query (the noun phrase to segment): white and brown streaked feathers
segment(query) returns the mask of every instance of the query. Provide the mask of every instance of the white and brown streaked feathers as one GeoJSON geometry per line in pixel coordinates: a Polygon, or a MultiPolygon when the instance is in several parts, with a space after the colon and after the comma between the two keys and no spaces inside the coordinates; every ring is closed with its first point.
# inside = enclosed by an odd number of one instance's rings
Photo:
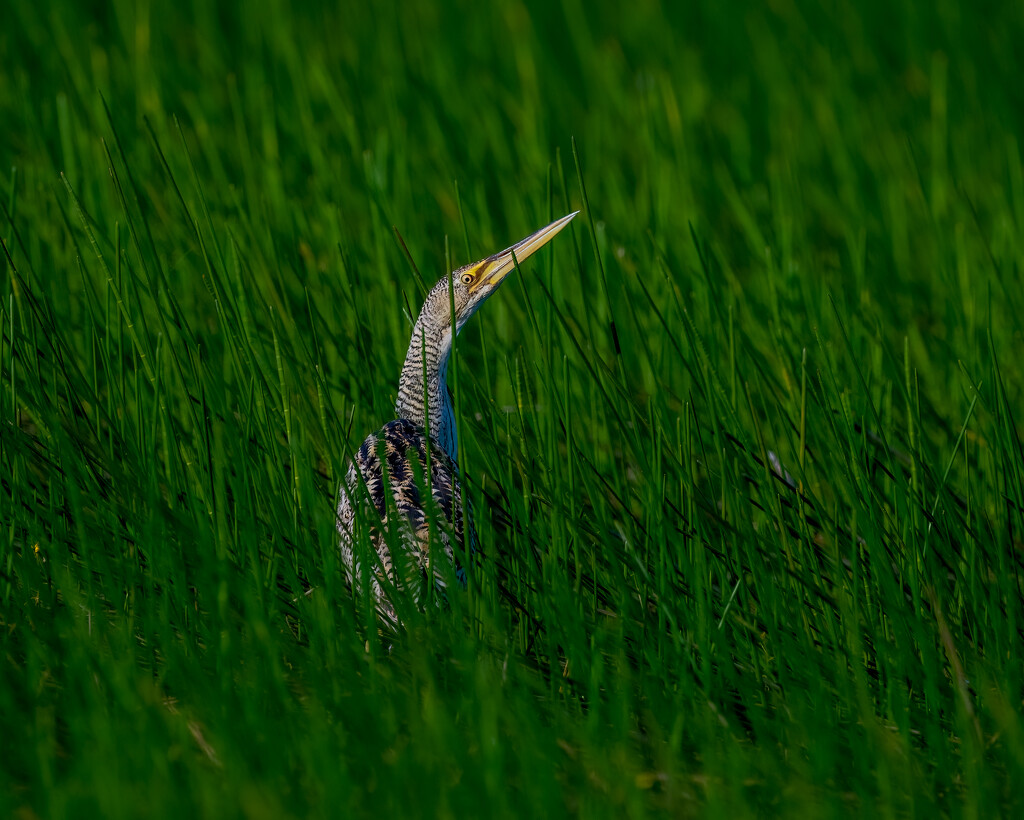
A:
{"type": "MultiPolygon", "coordinates": [[[[417,605],[423,600],[430,571],[431,522],[421,487],[430,487],[434,505],[434,543],[440,546],[459,583],[465,585],[467,576],[460,560],[461,549],[452,544],[461,545],[467,522],[469,537],[465,545],[471,554],[476,548],[471,511],[464,516],[461,503],[461,487],[457,467],[444,450],[428,439],[423,430],[407,418],[389,422],[378,432],[368,436],[354,457],[341,490],[338,512],[343,564],[354,589],[359,589],[363,581],[363,566],[355,552],[354,536],[356,512],[352,499],[358,500],[365,491],[380,523],[371,527],[370,538],[378,559],[370,569],[371,588],[380,614],[394,626],[399,622],[389,595],[382,589],[381,574],[394,589],[404,590],[417,605]],[[429,483],[426,478],[428,446],[430,474],[429,483]],[[388,530],[396,519],[398,526],[388,530]]],[[[447,568],[435,565],[432,570],[435,586],[442,592],[446,587],[447,568]]]]}
{"type": "Polygon", "coordinates": [[[343,562],[352,591],[359,592],[368,577],[379,614],[394,627],[399,625],[388,587],[409,594],[416,605],[422,604],[430,576],[441,590],[453,575],[464,586],[467,576],[458,559],[475,551],[476,539],[469,507],[464,511],[457,461],[457,434],[452,402],[445,383],[453,336],[516,266],[549,241],[575,216],[575,212],[548,225],[508,249],[443,277],[429,292],[415,324],[399,383],[395,420],[367,438],[353,458],[340,491],[337,515],[343,562]],[[362,508],[370,524],[370,542],[375,554],[360,556],[357,533],[362,508]],[[448,567],[432,561],[432,550],[442,549],[448,567]],[[427,486],[434,505],[423,503],[427,486]]]}

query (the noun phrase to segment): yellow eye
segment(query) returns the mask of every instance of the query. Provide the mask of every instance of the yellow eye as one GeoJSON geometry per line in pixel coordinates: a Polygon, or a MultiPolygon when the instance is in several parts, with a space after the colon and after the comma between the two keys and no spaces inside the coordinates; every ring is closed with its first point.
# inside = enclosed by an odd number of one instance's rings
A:
{"type": "Polygon", "coordinates": [[[463,285],[470,285],[473,280],[472,275],[468,273],[464,273],[461,278],[463,285]]]}

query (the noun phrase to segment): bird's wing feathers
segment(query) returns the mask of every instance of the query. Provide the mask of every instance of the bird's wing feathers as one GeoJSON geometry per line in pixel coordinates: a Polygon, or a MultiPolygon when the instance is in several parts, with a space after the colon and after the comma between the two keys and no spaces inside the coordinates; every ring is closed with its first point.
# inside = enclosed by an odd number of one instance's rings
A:
{"type": "MultiPolygon", "coordinates": [[[[463,541],[464,517],[461,502],[461,487],[457,467],[443,450],[430,440],[421,428],[404,418],[387,423],[379,432],[367,437],[353,459],[340,492],[338,518],[343,562],[350,581],[358,585],[359,563],[354,553],[354,531],[357,505],[366,501],[374,507],[380,524],[374,524],[371,540],[380,558],[380,568],[390,584],[403,587],[415,580],[424,578],[430,564],[430,514],[423,500],[424,477],[429,456],[431,493],[435,507],[436,536],[459,581],[465,584],[465,573],[451,544],[463,541]],[[397,532],[388,533],[391,512],[397,513],[397,532]],[[390,545],[401,545],[402,556],[393,556],[390,545]]],[[[445,588],[444,571],[435,564],[434,579],[439,588],[445,588]]],[[[379,578],[372,581],[378,603],[386,603],[380,589],[379,578]]],[[[475,536],[470,518],[468,547],[475,551],[475,536]]]]}

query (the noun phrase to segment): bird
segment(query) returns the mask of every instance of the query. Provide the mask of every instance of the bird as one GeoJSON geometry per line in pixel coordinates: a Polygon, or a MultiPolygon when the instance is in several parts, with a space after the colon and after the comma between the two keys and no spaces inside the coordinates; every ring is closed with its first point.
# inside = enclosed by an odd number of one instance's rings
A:
{"type": "Polygon", "coordinates": [[[338,493],[337,522],[342,563],[348,585],[354,594],[361,594],[368,582],[377,615],[392,631],[402,626],[392,594],[409,594],[414,605],[421,608],[431,585],[444,597],[450,579],[466,587],[466,570],[458,556],[475,554],[477,541],[469,500],[463,510],[460,472],[458,467],[456,419],[446,379],[453,338],[515,268],[551,240],[580,212],[575,210],[500,252],[441,277],[428,293],[414,326],[399,380],[394,420],[367,436],[351,460],[338,493]],[[360,550],[357,529],[368,524],[372,553],[360,550]],[[447,564],[433,560],[439,548],[447,564]],[[465,551],[456,553],[456,545],[462,545],[465,551]]]}

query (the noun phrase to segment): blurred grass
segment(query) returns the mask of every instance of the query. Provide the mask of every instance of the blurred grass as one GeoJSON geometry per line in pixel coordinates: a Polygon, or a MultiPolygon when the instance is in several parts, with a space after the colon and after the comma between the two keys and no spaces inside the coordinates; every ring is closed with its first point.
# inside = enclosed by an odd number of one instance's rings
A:
{"type": "Polygon", "coordinates": [[[648,816],[995,816],[1012,814],[1024,775],[1021,378],[1024,194],[1019,4],[884,2],[678,4],[401,4],[11,3],[0,31],[0,233],[7,253],[0,278],[0,812],[21,816],[648,816]],[[466,327],[456,353],[462,443],[486,561],[449,612],[416,616],[388,654],[341,580],[333,516],[338,476],[357,441],[391,417],[397,376],[423,288],[446,268],[486,255],[578,206],[586,212],[466,327]],[[425,282],[418,281],[395,238],[397,228],[425,282]]]}

